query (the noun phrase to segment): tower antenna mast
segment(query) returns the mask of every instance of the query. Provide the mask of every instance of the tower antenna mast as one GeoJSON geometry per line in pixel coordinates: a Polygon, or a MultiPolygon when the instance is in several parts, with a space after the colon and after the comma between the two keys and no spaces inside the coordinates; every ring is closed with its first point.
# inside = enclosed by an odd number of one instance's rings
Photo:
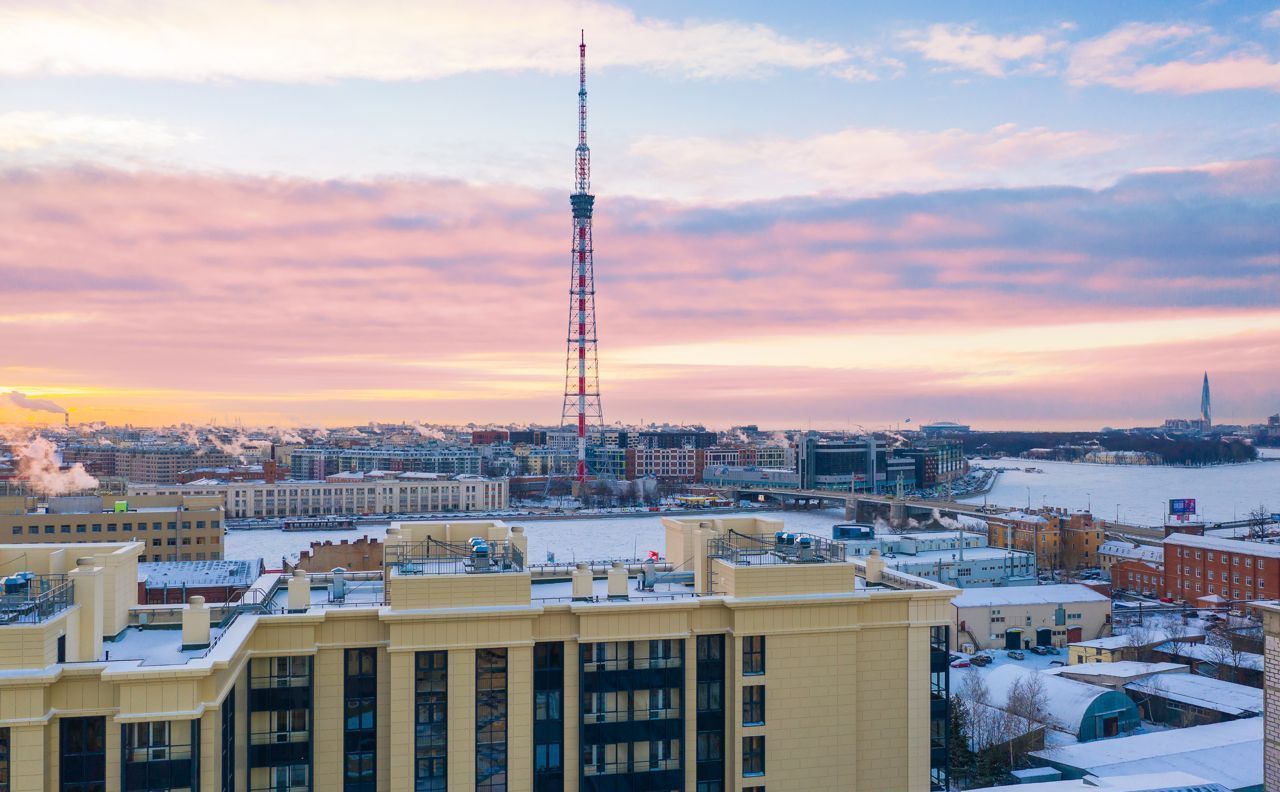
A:
{"type": "Polygon", "coordinates": [[[598,375],[592,228],[594,197],[590,192],[590,150],[587,143],[587,109],[585,32],[581,31],[579,44],[580,76],[578,124],[578,142],[575,151],[575,189],[570,197],[573,221],[572,258],[565,384],[561,426],[567,425],[571,416],[576,415],[577,447],[576,487],[580,496],[584,492],[587,477],[586,448],[588,422],[603,429],[603,422],[598,375]]]}

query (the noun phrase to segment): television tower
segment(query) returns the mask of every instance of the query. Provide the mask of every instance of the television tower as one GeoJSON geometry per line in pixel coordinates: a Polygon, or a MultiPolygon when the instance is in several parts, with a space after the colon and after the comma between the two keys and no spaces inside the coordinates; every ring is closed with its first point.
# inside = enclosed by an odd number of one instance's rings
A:
{"type": "Polygon", "coordinates": [[[594,278],[593,271],[592,220],[594,197],[590,192],[590,152],[587,142],[586,46],[584,31],[580,40],[580,79],[578,125],[578,142],[575,152],[575,191],[570,197],[573,221],[572,257],[565,385],[561,424],[565,426],[571,415],[576,414],[577,438],[577,466],[575,480],[580,493],[586,480],[586,438],[588,421],[603,427],[598,374],[594,278]]]}

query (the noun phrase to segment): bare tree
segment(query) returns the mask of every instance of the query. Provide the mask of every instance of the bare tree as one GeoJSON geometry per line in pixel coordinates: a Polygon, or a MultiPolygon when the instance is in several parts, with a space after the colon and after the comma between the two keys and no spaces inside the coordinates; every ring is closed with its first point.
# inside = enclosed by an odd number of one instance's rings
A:
{"type": "Polygon", "coordinates": [[[1056,725],[1056,721],[1050,711],[1050,702],[1044,683],[1044,678],[1039,672],[1029,672],[1014,682],[1010,689],[1004,709],[1006,716],[1004,720],[1005,740],[1008,746],[1010,767],[1016,767],[1030,751],[1042,744],[1042,730],[1056,725]]]}

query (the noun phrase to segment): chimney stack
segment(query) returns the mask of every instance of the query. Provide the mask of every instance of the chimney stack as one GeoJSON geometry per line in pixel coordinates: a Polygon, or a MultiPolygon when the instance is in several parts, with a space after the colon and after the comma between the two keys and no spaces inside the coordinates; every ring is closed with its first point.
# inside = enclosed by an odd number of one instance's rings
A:
{"type": "Polygon", "coordinates": [[[211,623],[210,610],[205,606],[205,597],[196,595],[189,598],[188,606],[182,613],[182,650],[209,647],[211,637],[211,623]]]}
{"type": "Polygon", "coordinates": [[[607,585],[607,594],[610,599],[628,599],[628,575],[625,567],[622,562],[615,561],[608,572],[607,585]]]}
{"type": "Polygon", "coordinates": [[[581,562],[576,565],[576,569],[572,574],[572,596],[574,600],[587,600],[592,597],[593,589],[593,577],[588,563],[581,562]]]}

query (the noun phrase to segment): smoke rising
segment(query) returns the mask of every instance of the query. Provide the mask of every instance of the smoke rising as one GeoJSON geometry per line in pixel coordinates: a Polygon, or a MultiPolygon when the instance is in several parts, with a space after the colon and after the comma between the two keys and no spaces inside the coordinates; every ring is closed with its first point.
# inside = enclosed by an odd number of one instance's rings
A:
{"type": "Polygon", "coordinates": [[[435,428],[420,424],[416,424],[412,427],[421,437],[439,441],[446,441],[448,437],[445,432],[435,428]]]}
{"type": "Polygon", "coordinates": [[[60,414],[67,414],[67,410],[49,399],[36,399],[29,397],[25,394],[17,391],[9,391],[2,396],[16,407],[27,410],[60,414]]]}
{"type": "Polygon", "coordinates": [[[99,481],[87,472],[82,463],[76,463],[69,469],[62,469],[55,445],[44,438],[38,438],[16,448],[14,452],[18,460],[18,475],[26,479],[31,489],[46,496],[55,496],[83,490],[96,489],[99,481]]]}

